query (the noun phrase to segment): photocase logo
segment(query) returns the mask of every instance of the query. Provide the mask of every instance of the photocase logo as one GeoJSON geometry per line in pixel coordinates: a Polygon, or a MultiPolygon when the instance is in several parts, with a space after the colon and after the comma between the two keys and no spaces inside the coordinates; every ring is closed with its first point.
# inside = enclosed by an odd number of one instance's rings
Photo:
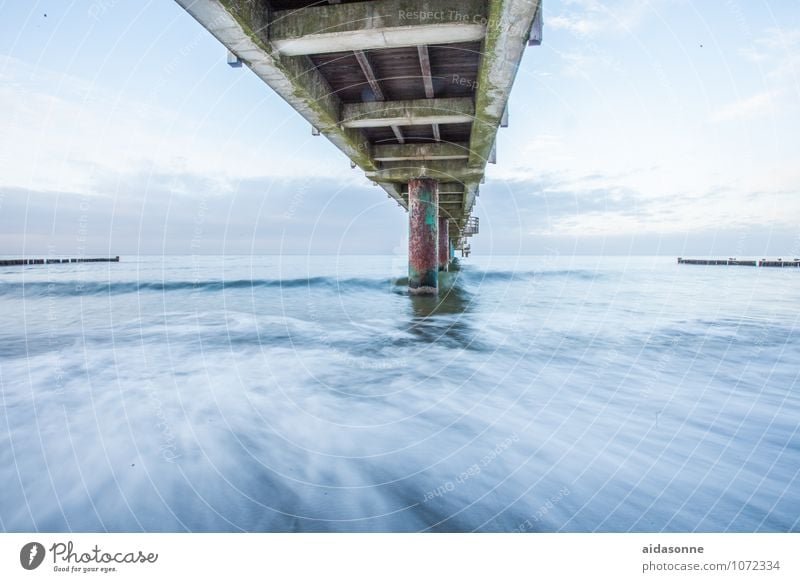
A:
{"type": "Polygon", "coordinates": [[[27,570],[34,570],[42,563],[45,557],[45,549],[43,545],[37,542],[29,542],[23,546],[20,552],[20,562],[23,568],[27,570]]]}

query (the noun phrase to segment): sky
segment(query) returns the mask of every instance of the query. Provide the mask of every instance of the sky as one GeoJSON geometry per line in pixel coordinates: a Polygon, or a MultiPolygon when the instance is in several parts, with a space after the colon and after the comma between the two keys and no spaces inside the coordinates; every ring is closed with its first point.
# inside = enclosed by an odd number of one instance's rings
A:
{"type": "MultiPolygon", "coordinates": [[[[227,67],[225,49],[172,0],[0,0],[0,255],[86,254],[386,254],[406,252],[407,213],[367,180],[325,137],[312,137],[310,126],[248,69],[227,67]]],[[[474,254],[552,254],[800,256],[800,6],[796,0],[721,0],[713,3],[682,0],[545,0],[544,43],[526,50],[509,102],[510,127],[499,130],[496,165],[490,165],[475,210],[482,232],[471,240],[474,254]]]]}

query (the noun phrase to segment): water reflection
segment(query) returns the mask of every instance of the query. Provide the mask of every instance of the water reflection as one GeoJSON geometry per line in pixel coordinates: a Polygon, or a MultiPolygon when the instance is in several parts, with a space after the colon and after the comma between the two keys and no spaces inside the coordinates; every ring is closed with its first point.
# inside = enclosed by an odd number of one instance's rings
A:
{"type": "Polygon", "coordinates": [[[409,331],[419,340],[426,342],[444,342],[449,345],[465,348],[471,347],[475,340],[475,331],[470,322],[472,318],[468,316],[474,307],[475,296],[464,288],[458,271],[440,273],[439,282],[440,287],[438,296],[421,296],[409,295],[409,302],[412,316],[409,325],[409,331]]]}

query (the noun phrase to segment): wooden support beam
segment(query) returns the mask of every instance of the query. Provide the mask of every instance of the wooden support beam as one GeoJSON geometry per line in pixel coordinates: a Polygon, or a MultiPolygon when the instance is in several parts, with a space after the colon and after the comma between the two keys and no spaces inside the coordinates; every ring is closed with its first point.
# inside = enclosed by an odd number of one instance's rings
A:
{"type": "Polygon", "coordinates": [[[439,216],[447,218],[449,224],[448,228],[450,232],[458,232],[458,229],[454,222],[454,219],[456,215],[460,214],[460,207],[450,206],[447,205],[443,206],[440,202],[439,209],[439,216]]]}
{"type": "Polygon", "coordinates": [[[442,98],[440,99],[428,99],[380,102],[349,103],[342,105],[341,126],[345,128],[388,127],[394,125],[424,125],[450,123],[468,123],[473,120],[474,106],[471,98],[442,98]]]}
{"type": "Polygon", "coordinates": [[[377,101],[384,101],[385,99],[381,86],[375,75],[370,61],[366,53],[362,50],[355,50],[354,54],[377,101]]]}
{"type": "MultiPolygon", "coordinates": [[[[354,54],[377,101],[385,101],[385,95],[375,74],[370,61],[366,53],[362,50],[355,50],[354,54]]],[[[396,125],[392,125],[391,128],[399,144],[404,144],[405,140],[401,129],[396,125]]]]}
{"type": "Polygon", "coordinates": [[[399,144],[405,144],[405,139],[403,134],[399,126],[395,125],[392,125],[391,128],[399,144]]]}
{"type": "Polygon", "coordinates": [[[469,151],[466,143],[441,143],[434,143],[395,145],[394,144],[373,146],[373,160],[379,162],[390,162],[412,160],[447,160],[468,159],[469,151]]]}
{"type": "Polygon", "coordinates": [[[486,4],[484,0],[372,0],[368,2],[356,2],[332,5],[319,5],[275,12],[269,24],[269,38],[275,50],[284,55],[305,55],[335,52],[464,42],[481,40],[486,32],[486,4]]]}
{"type": "MultiPolygon", "coordinates": [[[[430,61],[428,47],[424,45],[417,46],[422,79],[425,90],[426,98],[433,99],[435,96],[432,78],[432,74],[430,61]]],[[[438,124],[432,124],[432,131],[436,142],[441,141],[441,136],[439,126],[438,124]]]]}
{"type": "Polygon", "coordinates": [[[428,49],[427,46],[417,46],[422,78],[425,90],[426,98],[430,99],[434,99],[434,92],[432,78],[431,68],[428,49]]]}

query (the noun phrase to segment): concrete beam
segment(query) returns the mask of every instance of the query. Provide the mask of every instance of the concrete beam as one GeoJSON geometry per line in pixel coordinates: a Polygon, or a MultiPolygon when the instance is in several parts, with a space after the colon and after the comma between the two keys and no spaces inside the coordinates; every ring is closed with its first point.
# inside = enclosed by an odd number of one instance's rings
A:
{"type": "Polygon", "coordinates": [[[269,24],[269,37],[275,50],[281,54],[294,56],[337,52],[474,41],[482,39],[486,31],[486,4],[484,0],[373,0],[366,2],[315,6],[275,12],[269,24]]]}
{"type": "Polygon", "coordinates": [[[472,127],[470,165],[485,165],[494,142],[494,137],[503,116],[507,103],[526,44],[533,18],[541,0],[488,0],[490,21],[493,25],[488,29],[483,48],[483,56],[478,74],[475,113],[476,122],[472,127]]]}
{"type": "MultiPolygon", "coordinates": [[[[464,188],[463,184],[459,182],[447,181],[440,181],[439,189],[440,194],[457,194],[463,196],[463,192],[464,188]]],[[[400,184],[400,190],[403,196],[407,196],[408,191],[407,184],[400,184]]]]}
{"type": "Polygon", "coordinates": [[[471,98],[443,98],[439,99],[427,99],[398,101],[376,102],[350,103],[342,105],[341,124],[342,128],[359,128],[400,126],[407,125],[422,125],[472,122],[474,113],[474,106],[471,98]]]}
{"type": "Polygon", "coordinates": [[[409,144],[401,145],[381,145],[373,146],[373,160],[377,162],[389,162],[415,160],[447,160],[468,159],[469,155],[468,145],[464,143],[453,143],[438,143],[409,144]]]}
{"type": "MultiPolygon", "coordinates": [[[[496,133],[502,119],[525,47],[534,17],[542,0],[488,0],[488,27],[482,50],[482,57],[477,79],[478,90],[476,94],[475,117],[471,132],[469,166],[473,168],[484,168],[490,156],[496,133]]],[[[467,213],[471,211],[479,182],[469,184],[465,196],[464,206],[467,213]]]]}
{"type": "Polygon", "coordinates": [[[380,170],[365,172],[368,178],[379,183],[392,182],[396,183],[423,177],[450,182],[455,181],[462,182],[479,180],[482,171],[469,168],[461,160],[449,160],[447,161],[436,161],[423,163],[417,162],[384,162],[380,170]]]}
{"type": "Polygon", "coordinates": [[[480,178],[476,179],[472,179],[465,182],[463,203],[465,214],[464,218],[467,219],[473,208],[480,185],[480,178]]]}

